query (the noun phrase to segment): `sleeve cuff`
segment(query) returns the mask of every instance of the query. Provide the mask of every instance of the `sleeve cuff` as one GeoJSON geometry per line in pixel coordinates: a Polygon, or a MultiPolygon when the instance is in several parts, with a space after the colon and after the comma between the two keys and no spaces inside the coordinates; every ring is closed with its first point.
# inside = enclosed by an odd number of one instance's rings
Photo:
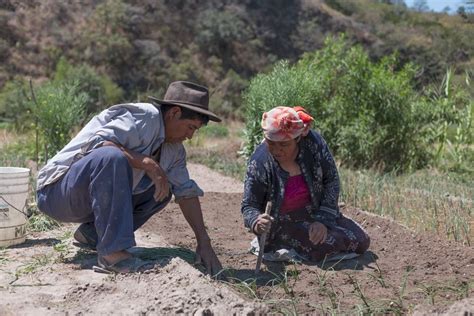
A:
{"type": "Polygon", "coordinates": [[[254,219],[251,223],[251,224],[248,229],[249,232],[254,234],[258,236],[259,235],[255,233],[254,228],[256,224],[257,220],[258,217],[254,219]]]}
{"type": "Polygon", "coordinates": [[[192,180],[190,180],[183,185],[177,188],[174,188],[173,193],[175,197],[175,201],[177,202],[182,199],[190,198],[195,197],[200,197],[204,195],[204,194],[203,190],[192,180]]]}

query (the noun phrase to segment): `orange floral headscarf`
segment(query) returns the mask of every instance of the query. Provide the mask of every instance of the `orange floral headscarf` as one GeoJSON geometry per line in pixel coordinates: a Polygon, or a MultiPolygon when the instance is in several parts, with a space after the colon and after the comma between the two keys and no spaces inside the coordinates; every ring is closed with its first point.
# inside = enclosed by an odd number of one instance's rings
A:
{"type": "Polygon", "coordinates": [[[293,139],[301,135],[309,127],[310,123],[314,120],[303,107],[299,106],[292,108],[290,107],[278,106],[267,112],[263,113],[261,125],[264,133],[264,137],[272,141],[285,141],[293,139]]]}

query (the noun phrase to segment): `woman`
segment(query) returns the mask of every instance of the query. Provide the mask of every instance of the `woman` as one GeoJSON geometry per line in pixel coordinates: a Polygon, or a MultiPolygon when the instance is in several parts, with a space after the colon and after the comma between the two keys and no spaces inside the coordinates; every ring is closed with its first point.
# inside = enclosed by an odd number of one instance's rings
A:
{"type": "Polygon", "coordinates": [[[341,252],[354,252],[361,254],[368,249],[370,242],[368,235],[357,223],[341,214],[338,207],[339,189],[339,178],[334,160],[323,137],[309,127],[314,119],[301,107],[290,108],[279,106],[263,114],[261,125],[265,139],[255,150],[249,161],[241,210],[247,227],[258,236],[269,231],[264,251],[293,248],[301,255],[311,261],[320,261],[331,255],[341,252]],[[270,215],[262,214],[268,201],[273,202],[270,215]]]}

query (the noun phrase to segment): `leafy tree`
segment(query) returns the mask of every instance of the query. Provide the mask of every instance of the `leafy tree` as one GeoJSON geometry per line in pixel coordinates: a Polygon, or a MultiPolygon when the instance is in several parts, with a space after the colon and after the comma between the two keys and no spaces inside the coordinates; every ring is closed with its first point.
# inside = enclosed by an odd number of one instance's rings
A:
{"type": "Polygon", "coordinates": [[[422,12],[428,12],[430,9],[427,3],[427,0],[415,0],[413,4],[413,8],[415,11],[422,12]]]}
{"type": "Polygon", "coordinates": [[[474,1],[472,0],[464,0],[464,5],[466,12],[470,13],[474,13],[474,1]]]}
{"type": "Polygon", "coordinates": [[[119,72],[127,65],[127,61],[132,58],[133,48],[126,27],[126,6],[122,0],[107,0],[97,6],[87,22],[82,29],[78,44],[82,56],[93,65],[102,66],[105,64],[111,66],[115,71],[119,72]]]}
{"type": "Polygon", "coordinates": [[[388,4],[395,5],[399,6],[406,7],[406,4],[404,0],[379,0],[379,2],[388,4]]]}

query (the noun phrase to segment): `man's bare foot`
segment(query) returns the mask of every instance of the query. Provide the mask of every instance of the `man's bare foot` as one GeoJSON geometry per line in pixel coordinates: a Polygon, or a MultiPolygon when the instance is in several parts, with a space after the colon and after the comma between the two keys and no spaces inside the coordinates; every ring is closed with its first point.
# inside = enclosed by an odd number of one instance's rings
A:
{"type": "Polygon", "coordinates": [[[112,265],[116,264],[116,263],[132,257],[132,254],[131,254],[125,250],[121,250],[123,251],[119,251],[112,253],[108,255],[102,256],[102,258],[107,264],[112,265]]]}

